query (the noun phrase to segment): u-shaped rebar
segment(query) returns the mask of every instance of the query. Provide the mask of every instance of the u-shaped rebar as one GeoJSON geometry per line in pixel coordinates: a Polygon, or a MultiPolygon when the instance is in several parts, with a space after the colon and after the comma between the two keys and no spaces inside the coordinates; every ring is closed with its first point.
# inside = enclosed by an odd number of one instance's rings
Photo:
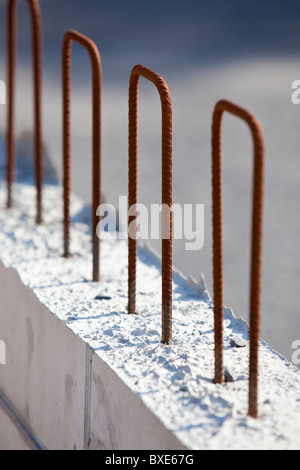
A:
{"type": "Polygon", "coordinates": [[[71,66],[72,44],[73,41],[83,46],[88,52],[90,56],[92,68],[92,81],[93,121],[92,142],[93,150],[92,179],[93,183],[92,196],[92,241],[93,263],[93,281],[97,282],[100,281],[100,241],[96,232],[98,222],[97,209],[101,204],[101,103],[102,73],[101,60],[98,48],[93,41],[75,30],[70,30],[65,33],[63,44],[63,63],[62,67],[63,71],[63,162],[64,174],[63,178],[64,190],[64,257],[70,256],[70,203],[71,181],[71,126],[70,122],[71,78],[71,66]]]}
{"type": "MultiPolygon", "coordinates": [[[[36,219],[38,224],[42,223],[42,209],[43,159],[42,137],[41,102],[41,82],[42,78],[41,51],[41,43],[42,39],[41,26],[41,16],[39,2],[38,0],[27,0],[30,10],[32,25],[33,60],[34,74],[34,102],[35,136],[35,174],[37,197],[37,214],[36,219]]],[[[16,10],[17,0],[9,0],[8,5],[8,114],[7,137],[7,166],[6,170],[7,188],[7,206],[9,209],[12,205],[12,184],[14,179],[15,157],[15,146],[14,133],[15,121],[14,116],[15,94],[15,74],[16,52],[16,27],[17,19],[16,10]]]]}
{"type": "Polygon", "coordinates": [[[263,191],[264,169],[264,143],[262,129],[254,115],[242,108],[226,100],[221,100],[216,104],[213,115],[212,132],[212,160],[213,214],[213,264],[214,298],[215,338],[215,383],[222,383],[224,379],[223,350],[223,265],[222,242],[222,176],[221,153],[221,129],[223,112],[226,111],[240,118],[246,122],[251,130],[254,146],[253,198],[252,211],[252,240],[251,263],[250,308],[250,357],[249,380],[249,415],[256,418],[258,411],[258,357],[260,322],[260,297],[261,275],[262,232],[263,218],[263,191]]]}
{"type": "MultiPolygon", "coordinates": [[[[170,93],[166,83],[160,75],[141,65],[136,65],[132,70],[130,78],[129,89],[129,186],[128,190],[129,194],[128,203],[129,208],[128,227],[135,227],[132,232],[136,233],[136,222],[137,213],[136,209],[137,199],[137,161],[138,157],[137,148],[137,141],[138,133],[137,129],[138,93],[139,78],[142,76],[153,83],[156,87],[160,95],[162,114],[162,206],[170,209],[162,212],[162,231],[166,236],[162,238],[162,342],[167,343],[172,340],[172,215],[171,211],[172,205],[172,106],[170,93]]],[[[136,273],[137,251],[137,243],[136,236],[128,236],[128,313],[132,314],[136,312],[136,273]]]]}

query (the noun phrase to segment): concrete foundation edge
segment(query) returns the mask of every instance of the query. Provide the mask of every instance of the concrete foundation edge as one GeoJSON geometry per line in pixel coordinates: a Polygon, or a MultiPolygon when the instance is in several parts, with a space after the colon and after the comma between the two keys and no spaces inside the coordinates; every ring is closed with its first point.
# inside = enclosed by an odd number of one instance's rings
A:
{"type": "Polygon", "coordinates": [[[1,287],[0,314],[0,338],[6,345],[6,365],[0,364],[0,449],[14,449],[85,450],[171,450],[182,450],[187,449],[165,425],[147,408],[145,404],[99,356],[59,318],[42,305],[32,290],[24,285],[15,269],[5,267],[0,261],[0,283],[1,287]]]}

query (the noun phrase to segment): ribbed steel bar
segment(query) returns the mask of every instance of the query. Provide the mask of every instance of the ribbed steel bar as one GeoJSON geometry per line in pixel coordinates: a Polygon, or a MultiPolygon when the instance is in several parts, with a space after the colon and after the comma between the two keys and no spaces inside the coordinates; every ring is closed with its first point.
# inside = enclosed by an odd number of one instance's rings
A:
{"type": "MultiPolygon", "coordinates": [[[[138,88],[140,76],[142,76],[153,83],[156,87],[160,95],[162,114],[162,206],[170,209],[162,212],[162,342],[167,343],[172,340],[172,214],[171,210],[172,206],[172,106],[170,93],[166,83],[161,76],[149,69],[141,65],[136,65],[132,70],[130,78],[129,89],[129,186],[128,191],[129,193],[128,204],[130,212],[137,205],[137,171],[138,147],[137,143],[138,131],[138,88]]],[[[137,260],[136,219],[137,215],[136,210],[128,216],[128,225],[131,229],[131,235],[129,232],[128,251],[128,313],[132,314],[136,313],[136,266],[137,260]]]]}
{"type": "Polygon", "coordinates": [[[63,80],[63,173],[64,195],[64,257],[70,257],[70,203],[71,181],[71,74],[71,65],[72,43],[75,42],[83,46],[88,52],[91,60],[92,72],[92,86],[93,122],[92,141],[93,153],[92,176],[92,241],[93,263],[93,281],[97,282],[100,281],[100,241],[97,235],[96,230],[99,219],[96,213],[98,208],[101,204],[101,105],[102,73],[101,60],[98,48],[92,40],[78,32],[71,29],[64,35],[62,60],[63,80]]]}
{"type": "Polygon", "coordinates": [[[262,241],[263,211],[264,154],[264,141],[261,127],[255,116],[246,110],[226,100],[221,100],[216,104],[213,115],[212,130],[212,173],[213,179],[212,183],[213,191],[213,262],[214,296],[215,340],[215,383],[222,383],[224,379],[223,350],[223,266],[222,243],[222,176],[221,153],[221,129],[223,113],[226,111],[244,120],[250,128],[254,145],[253,199],[252,206],[252,239],[251,262],[250,309],[250,355],[249,378],[249,415],[256,419],[258,415],[258,358],[260,323],[260,300],[262,241]]]}
{"type": "MultiPolygon", "coordinates": [[[[30,10],[32,25],[33,60],[34,76],[34,108],[35,130],[34,144],[35,152],[35,174],[37,197],[37,212],[36,219],[38,224],[42,223],[42,195],[43,173],[42,123],[41,114],[41,84],[42,80],[41,49],[42,36],[41,27],[41,16],[39,2],[38,0],[27,0],[30,10]]],[[[15,130],[15,78],[17,17],[16,12],[17,0],[9,0],[8,5],[8,105],[7,144],[7,206],[9,209],[12,205],[12,184],[14,180],[15,162],[15,138],[14,134],[15,130]]]]}

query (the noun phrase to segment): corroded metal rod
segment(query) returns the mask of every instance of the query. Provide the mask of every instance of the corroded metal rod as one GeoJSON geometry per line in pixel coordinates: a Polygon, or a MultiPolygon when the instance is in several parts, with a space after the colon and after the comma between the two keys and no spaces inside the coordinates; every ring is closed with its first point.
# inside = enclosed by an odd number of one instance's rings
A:
{"type": "Polygon", "coordinates": [[[224,379],[223,350],[223,265],[222,242],[222,177],[221,154],[221,129],[223,113],[226,111],[244,120],[250,128],[254,145],[253,199],[252,208],[252,241],[251,264],[250,309],[250,355],[249,378],[249,415],[256,418],[258,414],[258,357],[260,322],[260,298],[261,276],[262,233],[263,217],[263,192],[264,170],[264,141],[261,127],[254,115],[242,108],[228,101],[222,100],[217,103],[214,110],[212,128],[212,154],[213,218],[213,263],[214,297],[215,339],[215,383],[222,383],[224,379]]]}
{"type": "MultiPolygon", "coordinates": [[[[38,224],[42,223],[42,200],[43,166],[42,129],[41,108],[41,83],[42,79],[41,50],[42,37],[41,28],[41,16],[39,2],[38,0],[27,0],[30,10],[32,25],[33,60],[34,76],[34,108],[35,130],[35,174],[37,197],[37,212],[36,219],[38,224]]],[[[9,0],[8,5],[8,115],[7,138],[7,166],[6,170],[7,174],[7,206],[9,209],[12,205],[12,184],[14,179],[15,161],[15,139],[14,135],[15,125],[14,111],[15,103],[15,80],[16,46],[16,12],[17,0],[9,0]]]]}
{"type": "Polygon", "coordinates": [[[92,179],[93,183],[92,194],[92,240],[93,262],[93,281],[97,282],[100,281],[100,241],[96,232],[98,222],[97,209],[101,204],[101,100],[102,78],[102,71],[100,55],[97,47],[92,40],[78,32],[70,29],[64,36],[62,60],[63,80],[63,167],[64,171],[63,175],[64,195],[64,257],[70,257],[70,203],[71,181],[71,113],[70,109],[71,99],[71,65],[72,43],[73,41],[83,46],[88,52],[91,60],[92,70],[92,83],[93,91],[92,95],[93,107],[93,130],[92,134],[93,148],[93,152],[92,179]]]}
{"type": "Polygon", "coordinates": [[[132,214],[132,209],[136,207],[137,201],[137,161],[138,157],[137,146],[137,138],[138,134],[137,127],[138,89],[140,75],[153,83],[156,87],[160,96],[162,112],[162,206],[170,210],[163,211],[162,216],[162,342],[167,343],[172,340],[172,214],[171,210],[172,206],[172,104],[169,90],[166,83],[161,76],[149,69],[141,65],[136,65],[132,70],[130,78],[129,89],[129,192],[128,204],[129,208],[128,225],[129,229],[128,240],[128,313],[132,314],[136,313],[136,266],[137,258],[136,221],[137,213],[135,208],[132,214]]]}

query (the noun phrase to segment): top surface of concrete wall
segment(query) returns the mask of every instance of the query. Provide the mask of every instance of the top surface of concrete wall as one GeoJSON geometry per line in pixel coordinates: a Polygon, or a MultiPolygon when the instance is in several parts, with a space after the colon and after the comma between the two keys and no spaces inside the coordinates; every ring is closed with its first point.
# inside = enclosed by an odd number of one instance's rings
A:
{"type": "MultiPolygon", "coordinates": [[[[248,393],[248,345],[240,350],[229,345],[232,337],[248,340],[248,326],[242,319],[235,318],[230,309],[226,309],[224,323],[225,364],[236,374],[237,381],[217,386],[212,383],[214,363],[213,305],[204,285],[198,287],[175,272],[173,282],[173,344],[167,346],[160,343],[161,325],[161,274],[158,259],[147,248],[139,249],[137,301],[138,315],[129,316],[126,311],[127,299],[127,242],[123,240],[107,239],[101,242],[101,284],[90,282],[92,269],[90,231],[82,216],[84,212],[81,202],[74,198],[72,207],[73,219],[71,234],[71,251],[74,255],[69,259],[62,259],[62,224],[61,189],[54,186],[46,187],[44,194],[45,223],[41,226],[35,226],[34,189],[28,185],[16,185],[14,189],[15,208],[8,212],[2,208],[0,214],[0,243],[1,261],[6,267],[15,269],[23,284],[33,292],[40,304],[64,322],[77,337],[82,339],[146,406],[183,445],[190,449],[279,448],[299,448],[300,408],[298,393],[300,386],[300,372],[264,343],[260,342],[260,368],[259,419],[255,421],[247,417],[248,393]],[[98,295],[110,297],[106,300],[96,300],[98,295]]],[[[0,200],[4,201],[4,189],[0,200]]]]}

